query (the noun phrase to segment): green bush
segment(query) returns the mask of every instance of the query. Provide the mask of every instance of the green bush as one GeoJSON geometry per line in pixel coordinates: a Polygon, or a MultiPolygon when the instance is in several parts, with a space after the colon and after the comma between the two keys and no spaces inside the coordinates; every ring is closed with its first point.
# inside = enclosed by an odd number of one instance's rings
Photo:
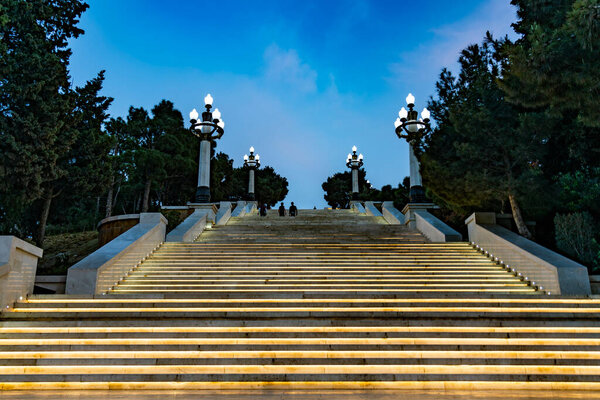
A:
{"type": "Polygon", "coordinates": [[[566,254],[596,270],[600,269],[600,247],[595,237],[595,225],[594,220],[591,214],[587,212],[578,212],[569,214],[557,214],[554,219],[556,243],[557,247],[566,254]]]}

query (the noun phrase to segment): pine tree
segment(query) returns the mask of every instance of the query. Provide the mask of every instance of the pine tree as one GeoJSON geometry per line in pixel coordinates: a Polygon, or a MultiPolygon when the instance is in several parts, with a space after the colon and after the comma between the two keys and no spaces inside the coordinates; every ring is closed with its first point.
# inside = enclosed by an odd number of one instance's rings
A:
{"type": "MultiPolygon", "coordinates": [[[[0,6],[0,134],[0,152],[3,156],[0,161],[0,229],[5,232],[30,233],[33,227],[23,227],[24,211],[38,199],[44,199],[40,220],[46,219],[49,212],[49,202],[55,195],[52,182],[65,175],[58,161],[69,149],[73,141],[73,115],[75,104],[67,69],[71,52],[68,46],[68,40],[79,36],[83,31],[77,27],[78,19],[88,6],[84,2],[75,0],[4,0],[0,6]]],[[[39,236],[36,241],[41,244],[39,236]]]]}
{"type": "Polygon", "coordinates": [[[506,100],[497,82],[502,72],[502,63],[496,50],[495,43],[489,34],[482,45],[472,45],[462,51],[459,61],[461,69],[457,79],[448,71],[443,71],[436,86],[438,97],[431,100],[429,105],[437,126],[418,147],[424,184],[433,195],[458,208],[486,208],[500,205],[507,199],[519,233],[527,238],[531,235],[525,223],[520,203],[525,195],[531,197],[542,194],[546,182],[541,171],[540,159],[544,150],[541,139],[542,132],[506,100]]]}

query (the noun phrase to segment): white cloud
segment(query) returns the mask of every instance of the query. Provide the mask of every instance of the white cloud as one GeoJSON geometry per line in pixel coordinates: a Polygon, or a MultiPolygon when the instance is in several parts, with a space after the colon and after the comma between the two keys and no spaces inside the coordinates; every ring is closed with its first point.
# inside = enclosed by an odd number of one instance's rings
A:
{"type": "Polygon", "coordinates": [[[437,78],[443,67],[455,70],[457,66],[457,61],[461,50],[471,44],[482,42],[486,31],[490,31],[496,38],[507,34],[512,35],[511,25],[516,19],[516,9],[506,0],[489,0],[471,14],[461,20],[432,29],[433,38],[429,42],[421,43],[416,47],[400,54],[397,62],[390,64],[389,68],[391,73],[389,80],[393,85],[402,82],[418,82],[425,77],[433,77],[437,78]]]}
{"type": "Polygon", "coordinates": [[[301,92],[310,93],[317,91],[317,73],[307,64],[301,61],[296,50],[292,49],[286,50],[281,49],[277,45],[273,44],[266,49],[264,54],[265,66],[265,79],[271,83],[283,83],[301,92]]]}

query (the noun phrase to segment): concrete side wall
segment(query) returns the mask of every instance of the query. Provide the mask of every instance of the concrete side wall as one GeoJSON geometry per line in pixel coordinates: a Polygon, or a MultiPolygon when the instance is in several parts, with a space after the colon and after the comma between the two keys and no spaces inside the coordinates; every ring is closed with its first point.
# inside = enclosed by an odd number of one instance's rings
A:
{"type": "Polygon", "coordinates": [[[0,236],[0,306],[2,309],[9,308],[21,297],[25,297],[33,292],[38,259],[42,257],[43,250],[33,245],[13,236],[0,236]]]}
{"type": "Polygon", "coordinates": [[[364,207],[361,202],[355,201],[351,201],[350,203],[350,207],[352,210],[361,214],[366,214],[366,211],[364,207]]]}
{"type": "Polygon", "coordinates": [[[202,233],[206,226],[208,211],[199,209],[196,210],[166,236],[166,242],[192,242],[197,239],[200,234],[202,233]]]}
{"type": "Polygon", "coordinates": [[[469,240],[492,254],[516,270],[554,294],[586,296],[591,294],[590,281],[586,267],[537,244],[505,228],[495,224],[495,213],[474,213],[464,222],[468,225],[469,240]]]}
{"type": "Polygon", "coordinates": [[[245,215],[246,213],[246,202],[244,201],[238,201],[236,206],[234,210],[232,212],[232,217],[241,217],[245,215]]]}
{"type": "Polygon", "coordinates": [[[387,201],[382,203],[382,214],[384,218],[389,224],[396,225],[404,225],[405,220],[404,219],[404,215],[398,210],[393,206],[393,202],[387,201]]]}
{"type": "Polygon", "coordinates": [[[251,202],[248,202],[246,206],[246,211],[245,209],[246,214],[251,214],[257,211],[257,202],[255,201],[251,202]]]}
{"type": "Polygon", "coordinates": [[[436,242],[440,243],[445,242],[457,242],[462,240],[462,235],[458,232],[447,225],[432,214],[425,210],[415,210],[415,215],[416,229],[420,232],[432,242],[436,242]]]}
{"type": "Polygon", "coordinates": [[[218,211],[215,217],[215,224],[218,225],[226,225],[230,218],[232,213],[231,206],[231,202],[220,202],[220,206],[218,211]]]}
{"type": "Polygon", "coordinates": [[[124,277],[127,273],[156,249],[165,239],[167,219],[159,213],[142,213],[140,217],[140,223],[94,252],[70,268],[67,273],[66,294],[86,294],[90,295],[104,293],[124,277]]]}
{"type": "Polygon", "coordinates": [[[367,215],[374,216],[382,216],[382,214],[375,206],[373,202],[369,201],[368,201],[364,203],[365,210],[367,215]]]}

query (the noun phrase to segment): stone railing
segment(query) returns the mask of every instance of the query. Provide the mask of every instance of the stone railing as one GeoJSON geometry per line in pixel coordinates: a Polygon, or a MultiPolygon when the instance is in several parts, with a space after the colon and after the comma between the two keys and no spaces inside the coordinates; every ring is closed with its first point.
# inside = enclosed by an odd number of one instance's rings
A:
{"type": "Polygon", "coordinates": [[[257,211],[257,201],[247,202],[245,213],[247,214],[251,214],[257,211]]]}
{"type": "Polygon", "coordinates": [[[355,201],[351,201],[350,203],[350,207],[352,210],[361,214],[366,214],[366,211],[364,207],[361,202],[355,201]]]}
{"type": "Polygon", "coordinates": [[[553,294],[584,296],[591,294],[590,281],[586,267],[537,244],[507,229],[496,224],[496,218],[494,213],[473,213],[465,222],[468,228],[469,240],[483,250],[488,252],[501,261],[532,281],[541,286],[547,291],[553,294]]]}
{"type": "Polygon", "coordinates": [[[25,297],[33,292],[38,259],[42,257],[43,250],[14,236],[0,236],[0,307],[3,309],[12,307],[13,303],[25,297]]]}
{"type": "Polygon", "coordinates": [[[389,224],[396,225],[404,225],[404,215],[394,207],[392,201],[386,201],[382,203],[382,214],[384,218],[389,224]]]}
{"type": "Polygon", "coordinates": [[[231,206],[231,202],[226,201],[222,201],[221,203],[220,201],[220,206],[218,211],[215,217],[215,224],[218,225],[226,225],[229,220],[232,214],[231,206]]]}
{"type": "Polygon", "coordinates": [[[405,223],[410,229],[414,229],[420,232],[432,242],[438,243],[447,242],[454,242],[462,240],[462,235],[458,232],[447,225],[432,214],[428,212],[428,209],[436,208],[435,204],[431,203],[408,203],[402,211],[405,218],[405,223]]]}
{"type": "Polygon", "coordinates": [[[207,210],[197,209],[166,236],[166,242],[192,242],[196,240],[204,230],[206,228],[208,212],[207,210]]]}
{"type": "Polygon", "coordinates": [[[167,220],[161,213],[141,213],[139,223],[68,269],[66,287],[66,294],[86,294],[91,295],[104,293],[117,283],[131,270],[155,250],[165,239],[167,220]]]}
{"type": "Polygon", "coordinates": [[[382,214],[376,207],[372,201],[367,201],[364,203],[364,207],[367,215],[372,216],[382,216],[382,214]]]}
{"type": "Polygon", "coordinates": [[[236,206],[232,212],[232,217],[241,217],[245,215],[246,213],[246,202],[244,201],[238,201],[236,205],[236,206]]]}

